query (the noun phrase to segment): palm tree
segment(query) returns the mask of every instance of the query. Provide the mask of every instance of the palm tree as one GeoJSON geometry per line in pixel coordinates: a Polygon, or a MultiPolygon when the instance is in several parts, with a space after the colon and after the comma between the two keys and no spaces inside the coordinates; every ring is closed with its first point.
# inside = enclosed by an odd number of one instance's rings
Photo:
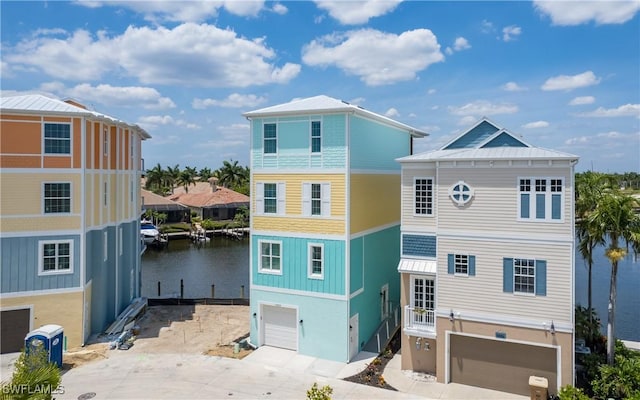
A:
{"type": "Polygon", "coordinates": [[[233,161],[233,163],[225,160],[222,167],[217,171],[218,173],[219,184],[227,188],[233,187],[237,185],[242,181],[244,173],[244,168],[238,165],[238,161],[233,161]]]}
{"type": "Polygon", "coordinates": [[[202,167],[198,173],[200,180],[201,181],[205,182],[214,175],[210,168],[206,167],[203,168],[202,167]]]}
{"type": "Polygon", "coordinates": [[[178,164],[176,164],[173,168],[171,167],[167,167],[166,176],[166,184],[171,188],[171,192],[173,195],[174,189],[175,187],[178,182],[181,172],[180,173],[180,168],[178,164]]]}
{"type": "Polygon", "coordinates": [[[594,210],[587,218],[594,229],[595,237],[606,239],[609,245],[604,253],[611,263],[611,274],[608,313],[607,336],[607,363],[613,367],[615,359],[615,340],[614,336],[617,276],[618,263],[626,256],[630,245],[636,254],[640,253],[640,215],[635,213],[634,208],[640,205],[636,199],[628,195],[624,195],[618,190],[612,190],[601,195],[594,210]],[[624,242],[624,247],[621,247],[621,242],[624,242]]]}
{"type": "Polygon", "coordinates": [[[146,171],[146,179],[145,188],[154,192],[155,193],[164,195],[163,191],[165,171],[161,168],[163,167],[158,163],[155,167],[151,169],[146,171]]]}
{"type": "Polygon", "coordinates": [[[186,193],[188,193],[188,189],[189,185],[194,184],[195,184],[195,170],[187,168],[185,170],[181,171],[177,180],[178,184],[182,185],[186,193]]]}
{"type": "MultiPolygon", "coordinates": [[[[592,314],[592,279],[593,253],[596,246],[603,244],[603,240],[602,236],[598,236],[597,227],[592,224],[588,217],[596,208],[597,201],[602,195],[606,191],[610,189],[610,182],[604,174],[588,171],[584,173],[576,175],[576,197],[575,208],[577,225],[576,230],[578,241],[578,248],[583,258],[587,262],[588,276],[588,299],[587,314],[591,320],[592,314]]],[[[585,338],[591,344],[597,332],[587,332],[590,334],[585,338]]],[[[587,326],[593,326],[593,323],[587,326]]]]}

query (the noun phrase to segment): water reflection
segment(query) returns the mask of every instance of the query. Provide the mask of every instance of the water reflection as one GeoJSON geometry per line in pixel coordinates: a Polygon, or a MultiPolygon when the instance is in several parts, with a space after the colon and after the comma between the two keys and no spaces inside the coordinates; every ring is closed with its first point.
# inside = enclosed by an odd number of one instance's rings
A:
{"type": "Polygon", "coordinates": [[[161,249],[148,248],[142,258],[142,295],[149,298],[166,297],[180,297],[180,279],[184,284],[184,298],[196,298],[211,297],[211,285],[215,285],[215,298],[240,298],[243,285],[245,298],[249,296],[249,239],[234,240],[223,237],[215,237],[206,242],[194,243],[187,239],[170,240],[167,248],[161,249]],[[158,296],[158,282],[160,282],[160,296],[158,296]]]}

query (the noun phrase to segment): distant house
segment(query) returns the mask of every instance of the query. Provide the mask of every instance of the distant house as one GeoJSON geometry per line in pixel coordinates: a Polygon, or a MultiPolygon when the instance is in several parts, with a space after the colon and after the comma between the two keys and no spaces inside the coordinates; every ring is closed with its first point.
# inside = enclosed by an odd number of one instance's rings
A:
{"type": "Polygon", "coordinates": [[[295,350],[301,354],[344,362],[349,361],[369,343],[376,341],[376,330],[385,322],[399,320],[400,281],[396,270],[400,249],[400,166],[394,159],[411,154],[413,139],[425,136],[420,130],[348,103],[326,96],[316,96],[244,113],[251,122],[251,188],[252,192],[251,247],[251,342],[259,346],[273,346],[295,350]]]}
{"type": "Polygon", "coordinates": [[[435,373],[439,382],[452,382],[529,395],[529,376],[547,377],[550,392],[555,394],[562,385],[573,384],[574,318],[574,166],[578,160],[577,156],[528,144],[519,136],[484,118],[439,150],[402,158],[402,192],[401,259],[398,267],[402,283],[403,328],[401,337],[403,370],[435,373]]]}
{"type": "Polygon", "coordinates": [[[167,214],[166,223],[181,222],[190,222],[190,209],[186,206],[144,189],[141,189],[141,193],[143,201],[142,209],[143,215],[146,210],[151,210],[155,212],[167,214]]]}
{"type": "Polygon", "coordinates": [[[235,217],[236,211],[241,207],[249,208],[250,200],[249,196],[234,191],[225,187],[217,186],[217,178],[211,178],[206,182],[198,182],[188,186],[186,190],[181,186],[175,188],[173,193],[165,198],[188,207],[204,220],[207,219],[218,221],[231,220],[235,217]]]}
{"type": "Polygon", "coordinates": [[[66,102],[40,95],[0,97],[0,223],[2,227],[0,248],[1,340],[0,353],[14,352],[23,347],[25,335],[32,329],[48,324],[62,325],[69,347],[81,346],[91,334],[103,331],[140,293],[140,227],[139,220],[141,208],[140,179],[142,172],[141,143],[151,136],[142,128],[85,108],[74,102],[66,102]]]}

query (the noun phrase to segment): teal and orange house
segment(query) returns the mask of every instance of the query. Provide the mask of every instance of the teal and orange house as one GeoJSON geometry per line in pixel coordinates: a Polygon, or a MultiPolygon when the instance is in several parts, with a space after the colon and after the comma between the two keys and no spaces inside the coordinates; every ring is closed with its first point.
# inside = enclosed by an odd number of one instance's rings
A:
{"type": "Polygon", "coordinates": [[[28,332],[48,323],[63,326],[68,348],[82,345],[91,334],[101,332],[140,294],[140,255],[141,251],[139,219],[141,210],[140,179],[142,172],[141,143],[151,136],[142,128],[88,109],[78,103],[34,94],[0,98],[0,252],[1,272],[0,277],[1,353],[20,351],[28,332]]]}
{"type": "Polygon", "coordinates": [[[351,360],[374,335],[383,320],[397,315],[400,297],[400,281],[396,270],[400,256],[401,168],[395,159],[412,154],[413,139],[426,136],[425,132],[352,104],[326,96],[315,96],[244,113],[250,122],[251,210],[250,280],[251,288],[251,344],[289,348],[301,354],[344,362],[351,360]]]}

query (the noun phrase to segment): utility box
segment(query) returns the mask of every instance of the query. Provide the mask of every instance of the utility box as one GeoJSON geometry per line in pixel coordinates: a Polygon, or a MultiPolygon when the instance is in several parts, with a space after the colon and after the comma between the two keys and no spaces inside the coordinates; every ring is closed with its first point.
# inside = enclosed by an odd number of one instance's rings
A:
{"type": "Polygon", "coordinates": [[[548,397],[548,382],[547,378],[534,376],[529,376],[530,398],[532,400],[546,400],[548,397]]]}
{"type": "Polygon", "coordinates": [[[58,325],[50,324],[41,327],[28,333],[25,339],[25,351],[27,355],[32,351],[40,347],[46,351],[49,361],[56,364],[60,368],[62,368],[63,362],[63,346],[64,338],[63,327],[58,325]]]}

